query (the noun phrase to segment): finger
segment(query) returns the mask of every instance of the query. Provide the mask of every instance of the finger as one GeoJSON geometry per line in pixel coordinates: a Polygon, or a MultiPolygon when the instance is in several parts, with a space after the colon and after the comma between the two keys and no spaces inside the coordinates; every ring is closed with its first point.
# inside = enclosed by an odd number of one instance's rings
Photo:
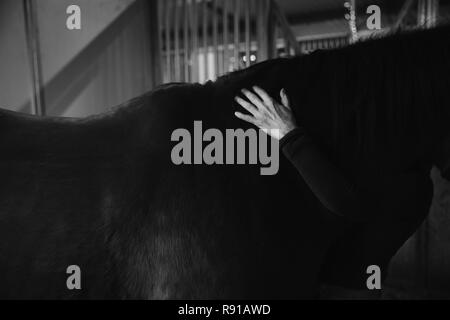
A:
{"type": "Polygon", "coordinates": [[[248,115],[243,114],[239,112],[235,112],[235,116],[240,119],[247,122],[256,125],[254,126],[258,126],[258,122],[255,118],[248,115]]]}
{"type": "Polygon", "coordinates": [[[257,116],[259,113],[258,109],[252,104],[243,99],[239,97],[235,97],[235,101],[245,109],[249,112],[255,116],[257,116]]]}
{"type": "Polygon", "coordinates": [[[273,104],[273,100],[267,92],[261,88],[257,86],[253,86],[254,91],[256,92],[266,105],[270,106],[273,104]]]}
{"type": "Polygon", "coordinates": [[[255,94],[248,90],[244,89],[243,88],[242,93],[260,110],[267,110],[267,108],[262,100],[255,94]]]}
{"type": "Polygon", "coordinates": [[[281,88],[280,94],[281,100],[283,105],[289,109],[290,109],[290,102],[288,97],[284,88],[282,90],[281,88]]]}

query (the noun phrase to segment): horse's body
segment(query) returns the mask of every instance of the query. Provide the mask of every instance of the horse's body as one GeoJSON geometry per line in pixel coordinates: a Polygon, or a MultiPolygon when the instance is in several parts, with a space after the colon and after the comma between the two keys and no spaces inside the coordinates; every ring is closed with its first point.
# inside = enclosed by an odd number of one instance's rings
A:
{"type": "Polygon", "coordinates": [[[0,298],[302,298],[314,296],[319,278],[338,283],[363,278],[366,264],[378,264],[385,268],[391,256],[415,230],[427,213],[432,191],[428,175],[446,131],[447,112],[439,106],[448,101],[449,80],[439,83],[435,77],[449,73],[449,64],[442,64],[450,45],[438,38],[449,34],[449,28],[374,41],[336,51],[320,52],[305,57],[269,61],[203,85],[176,84],[165,86],[132,101],[106,115],[77,120],[31,117],[0,111],[0,298]],[[202,120],[204,128],[248,128],[233,116],[232,101],[240,89],[257,84],[276,96],[283,85],[291,98],[296,117],[328,155],[351,180],[378,196],[381,215],[367,217],[355,222],[333,215],[321,206],[293,167],[282,156],[278,175],[261,177],[258,165],[174,165],[171,160],[171,133],[178,128],[192,129],[194,120],[202,120]],[[68,290],[66,268],[78,264],[82,273],[82,290],[68,290]],[[418,51],[405,58],[417,41],[440,59],[424,61],[429,55],[418,51]],[[392,192],[405,186],[408,191],[395,198],[392,192]],[[430,77],[428,83],[417,76],[430,77]],[[431,107],[419,106],[429,102],[431,107]]]}
{"type": "Polygon", "coordinates": [[[286,191],[291,198],[300,194],[295,173],[280,183],[281,175],[263,177],[256,166],[175,166],[170,160],[171,132],[178,127],[191,128],[194,119],[211,119],[211,124],[218,124],[214,120],[212,86],[179,85],[166,88],[132,101],[129,105],[107,116],[85,120],[41,119],[1,113],[1,231],[1,297],[155,298],[264,297],[303,297],[312,290],[298,291],[298,284],[311,279],[311,272],[320,270],[318,265],[311,269],[307,277],[297,272],[317,247],[317,241],[302,238],[301,228],[320,228],[319,223],[300,223],[302,215],[289,210],[289,204],[278,203],[281,196],[277,191],[286,191]],[[82,291],[69,291],[66,286],[66,267],[77,264],[82,270],[82,291]],[[294,254],[300,245],[312,252],[301,257],[294,254]]]}

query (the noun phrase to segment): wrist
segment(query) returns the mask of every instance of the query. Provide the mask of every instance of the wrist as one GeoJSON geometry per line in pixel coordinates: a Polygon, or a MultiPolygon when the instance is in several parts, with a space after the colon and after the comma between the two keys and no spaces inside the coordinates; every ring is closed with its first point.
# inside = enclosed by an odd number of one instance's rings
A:
{"type": "Polygon", "coordinates": [[[296,126],[281,138],[279,144],[281,150],[285,145],[286,145],[293,140],[295,140],[304,136],[305,134],[305,129],[302,127],[296,126]]]}
{"type": "Polygon", "coordinates": [[[295,130],[299,128],[298,127],[294,125],[290,126],[285,127],[283,130],[280,130],[280,140],[282,139],[290,133],[295,130]]]}

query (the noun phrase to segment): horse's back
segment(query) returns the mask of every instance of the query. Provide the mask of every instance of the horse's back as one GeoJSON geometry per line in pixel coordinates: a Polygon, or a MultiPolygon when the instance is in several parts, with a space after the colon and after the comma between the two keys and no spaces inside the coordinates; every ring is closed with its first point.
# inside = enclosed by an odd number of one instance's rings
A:
{"type": "Polygon", "coordinates": [[[124,142],[117,139],[113,142],[111,138],[118,137],[113,128],[121,128],[119,123],[113,124],[111,119],[89,119],[42,118],[1,111],[0,116],[0,253],[1,284],[0,296],[7,298],[41,298],[106,297],[112,294],[111,281],[106,281],[112,271],[107,264],[109,258],[105,241],[108,234],[108,226],[105,222],[104,216],[106,212],[105,201],[108,195],[108,190],[117,178],[116,170],[120,172],[122,165],[120,158],[124,142]],[[78,265],[82,270],[85,283],[91,290],[71,291],[66,287],[67,268],[72,265],[78,265]]]}

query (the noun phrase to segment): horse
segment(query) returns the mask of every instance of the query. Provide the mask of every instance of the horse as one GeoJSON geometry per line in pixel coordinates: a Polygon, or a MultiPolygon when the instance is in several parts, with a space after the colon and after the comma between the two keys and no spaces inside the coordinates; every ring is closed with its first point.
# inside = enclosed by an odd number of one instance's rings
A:
{"type": "Polygon", "coordinates": [[[0,298],[9,299],[316,299],[320,283],[366,288],[367,266],[378,265],[385,279],[390,259],[427,216],[432,193],[429,171],[435,164],[448,179],[449,159],[449,79],[450,27],[444,26],[436,29],[413,31],[365,41],[340,49],[317,51],[305,56],[269,60],[202,84],[173,83],[160,86],[103,114],[80,119],[30,116],[0,109],[0,298]],[[192,129],[195,121],[201,121],[204,128],[249,130],[251,126],[234,117],[233,113],[240,108],[232,101],[242,88],[261,87],[275,97],[282,87],[287,90],[295,117],[321,149],[349,179],[373,195],[367,211],[356,217],[339,216],[324,208],[286,157],[281,156],[277,175],[261,175],[258,166],[251,164],[221,165],[179,165],[172,162],[172,133],[179,128],[192,129]],[[71,265],[80,269],[80,287],[68,286],[71,265]]]}

